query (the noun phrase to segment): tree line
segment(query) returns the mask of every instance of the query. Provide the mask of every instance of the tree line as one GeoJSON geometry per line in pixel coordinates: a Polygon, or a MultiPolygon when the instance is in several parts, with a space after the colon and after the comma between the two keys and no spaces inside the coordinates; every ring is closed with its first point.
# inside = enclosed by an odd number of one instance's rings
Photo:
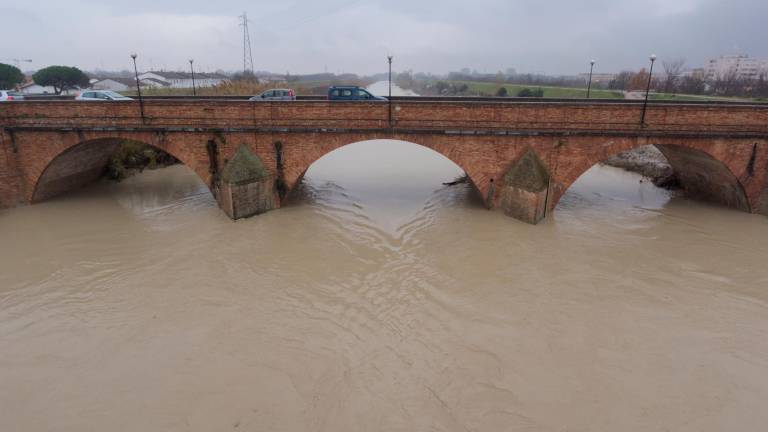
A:
{"type": "MultiPolygon", "coordinates": [[[[723,74],[707,78],[702,73],[696,74],[684,74],[685,61],[680,58],[668,61],[663,61],[664,76],[660,78],[652,78],[650,85],[652,91],[674,94],[684,94],[718,96],[764,98],[768,97],[768,77],[765,73],[755,78],[747,78],[739,75],[738,71],[734,69],[723,74]]],[[[639,72],[623,71],[608,83],[608,88],[613,90],[636,91],[645,90],[648,85],[649,72],[642,68],[639,72]]]]}
{"type": "MultiPolygon", "coordinates": [[[[89,83],[89,77],[79,69],[74,67],[54,65],[41,69],[32,75],[33,82],[41,86],[48,87],[52,87],[57,95],[66,90],[88,87],[89,83]]],[[[25,77],[19,68],[11,65],[0,63],[0,89],[13,89],[23,84],[25,77]]]]}

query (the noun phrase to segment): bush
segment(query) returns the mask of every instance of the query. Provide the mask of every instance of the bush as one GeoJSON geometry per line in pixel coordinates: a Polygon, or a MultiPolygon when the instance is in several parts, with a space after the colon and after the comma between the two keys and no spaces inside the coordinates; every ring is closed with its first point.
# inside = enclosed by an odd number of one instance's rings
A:
{"type": "Polygon", "coordinates": [[[543,89],[541,88],[532,89],[528,88],[524,88],[519,91],[517,95],[518,97],[541,98],[543,97],[544,93],[543,89]]]}
{"type": "Polygon", "coordinates": [[[119,149],[111,158],[107,170],[107,176],[115,180],[121,180],[127,177],[131,172],[131,170],[137,170],[141,171],[145,168],[154,169],[160,166],[165,166],[174,164],[179,162],[174,157],[167,153],[141,142],[124,140],[119,149]]]}
{"type": "Polygon", "coordinates": [[[499,97],[506,97],[508,96],[508,92],[506,88],[507,87],[500,87],[496,93],[496,96],[499,97]]]}

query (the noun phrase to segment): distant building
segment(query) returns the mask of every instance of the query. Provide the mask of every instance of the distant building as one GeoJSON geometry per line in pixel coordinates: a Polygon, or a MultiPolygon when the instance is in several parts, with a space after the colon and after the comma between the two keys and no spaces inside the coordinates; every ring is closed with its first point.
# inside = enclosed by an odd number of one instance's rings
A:
{"type": "MultiPolygon", "coordinates": [[[[604,83],[606,84],[616,78],[617,74],[613,73],[592,73],[592,83],[595,84],[604,83]]],[[[579,75],[587,83],[589,79],[589,73],[583,73],[579,75]]]]}
{"type": "Polygon", "coordinates": [[[277,75],[270,75],[268,76],[264,76],[258,77],[258,79],[259,83],[270,84],[286,84],[288,81],[286,77],[285,76],[277,75]]]}
{"type": "Polygon", "coordinates": [[[681,73],[681,77],[687,77],[704,80],[707,72],[705,68],[693,68],[695,69],[690,69],[685,71],[681,73]]]}
{"type": "Polygon", "coordinates": [[[135,79],[127,78],[105,78],[103,79],[98,79],[94,82],[91,83],[91,89],[96,90],[110,90],[118,92],[129,91],[132,89],[135,89],[135,79]]]}
{"type": "MultiPolygon", "coordinates": [[[[23,94],[34,95],[43,95],[47,94],[52,95],[56,95],[54,87],[50,86],[42,86],[33,82],[28,82],[20,86],[20,90],[23,94]]],[[[80,89],[76,88],[74,89],[68,89],[61,92],[62,95],[68,95],[75,94],[79,93],[80,89]]]]}
{"type": "MultiPolygon", "coordinates": [[[[139,79],[143,82],[146,80],[152,80],[157,84],[164,84],[172,88],[192,88],[193,84],[192,73],[181,72],[149,71],[139,75],[139,79]]],[[[196,72],[194,75],[194,85],[198,87],[210,87],[218,85],[228,80],[227,76],[216,73],[210,73],[196,72]]]]}
{"type": "Polygon", "coordinates": [[[768,60],[751,58],[746,55],[724,55],[712,60],[711,58],[705,67],[705,79],[710,80],[716,80],[731,76],[740,79],[756,79],[763,75],[768,75],[768,60]]]}

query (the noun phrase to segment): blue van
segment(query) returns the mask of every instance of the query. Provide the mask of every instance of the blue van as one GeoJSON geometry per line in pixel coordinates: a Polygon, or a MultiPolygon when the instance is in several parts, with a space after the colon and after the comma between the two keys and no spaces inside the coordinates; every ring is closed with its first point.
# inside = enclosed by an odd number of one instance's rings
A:
{"type": "Polygon", "coordinates": [[[386,98],[374,95],[362,88],[357,86],[331,86],[328,90],[328,100],[353,101],[386,101],[386,98]]]}

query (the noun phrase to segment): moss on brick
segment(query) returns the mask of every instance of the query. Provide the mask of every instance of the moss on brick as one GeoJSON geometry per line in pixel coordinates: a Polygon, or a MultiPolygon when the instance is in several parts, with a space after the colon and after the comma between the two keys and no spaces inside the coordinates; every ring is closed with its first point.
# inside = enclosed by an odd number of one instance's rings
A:
{"type": "Polygon", "coordinates": [[[545,166],[533,151],[529,149],[510,169],[505,175],[504,180],[506,185],[522,189],[531,192],[538,192],[547,188],[549,183],[550,176],[545,166]]]}
{"type": "Polygon", "coordinates": [[[222,173],[222,180],[227,183],[234,184],[240,184],[247,183],[267,177],[269,173],[264,166],[260,159],[250,151],[246,145],[241,145],[232,158],[227,164],[222,173]]]}

